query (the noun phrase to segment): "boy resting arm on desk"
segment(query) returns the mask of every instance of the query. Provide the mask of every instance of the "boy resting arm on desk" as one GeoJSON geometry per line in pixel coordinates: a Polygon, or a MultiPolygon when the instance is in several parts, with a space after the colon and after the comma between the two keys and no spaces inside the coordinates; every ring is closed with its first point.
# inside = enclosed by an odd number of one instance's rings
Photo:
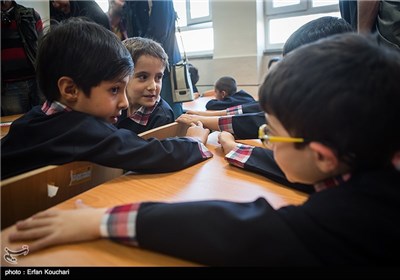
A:
{"type": "Polygon", "coordinates": [[[400,87],[400,53],[378,45],[374,40],[355,34],[343,34],[324,39],[300,48],[284,58],[268,75],[259,91],[260,103],[268,116],[268,127],[263,127],[260,137],[263,141],[273,143],[274,157],[289,181],[314,184],[316,190],[303,205],[274,209],[263,197],[248,203],[221,201],[205,201],[174,203],[153,203],[130,204],[107,209],[91,209],[43,212],[17,224],[17,231],[8,236],[11,241],[33,240],[29,245],[31,251],[54,245],[106,237],[122,243],[137,245],[143,248],[209,265],[224,266],[246,265],[273,266],[324,266],[328,265],[365,266],[375,265],[396,266],[400,244],[398,240],[400,233],[400,175],[398,157],[400,153],[400,130],[396,129],[399,121],[400,87]],[[132,218],[126,221],[127,214],[132,218]]]}
{"type": "Polygon", "coordinates": [[[225,76],[218,79],[215,84],[214,88],[215,94],[215,98],[207,102],[206,107],[207,110],[221,110],[226,109],[230,107],[252,102],[256,100],[248,93],[243,90],[237,91],[237,87],[235,79],[229,76],[225,76]]]}
{"type": "Polygon", "coordinates": [[[3,163],[1,175],[2,179],[48,165],[57,165],[75,161],[89,161],[102,165],[136,172],[155,173],[175,171],[203,161],[212,156],[205,146],[209,130],[203,128],[201,123],[195,123],[188,130],[187,137],[144,140],[135,133],[126,129],[117,129],[114,125],[123,110],[128,107],[126,88],[134,66],[130,53],[112,32],[97,24],[78,18],[71,19],[50,29],[40,41],[37,60],[37,71],[39,85],[47,100],[43,107],[37,106],[13,123],[7,136],[1,139],[1,159],[3,163]]]}

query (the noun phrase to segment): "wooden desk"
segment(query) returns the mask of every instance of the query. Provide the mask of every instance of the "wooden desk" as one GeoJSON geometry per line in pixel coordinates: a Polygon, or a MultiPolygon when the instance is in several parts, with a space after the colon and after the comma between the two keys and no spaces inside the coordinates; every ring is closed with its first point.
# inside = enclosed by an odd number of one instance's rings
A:
{"type": "Polygon", "coordinates": [[[3,116],[1,118],[1,134],[0,139],[4,137],[8,132],[10,128],[11,123],[15,120],[22,116],[24,114],[19,114],[15,115],[3,116]]]}
{"type": "MultiPolygon", "coordinates": [[[[143,201],[166,201],[170,202],[204,200],[209,199],[221,199],[246,202],[254,200],[259,197],[265,197],[276,208],[289,204],[300,204],[306,200],[307,195],[279,185],[261,176],[229,165],[225,160],[221,149],[217,142],[217,133],[212,133],[209,138],[208,148],[215,154],[213,158],[181,171],[161,174],[125,175],[103,184],[62,203],[56,207],[63,209],[70,209],[74,207],[74,201],[79,198],[89,205],[96,207],[110,207],[118,204],[143,201]]],[[[47,267],[54,266],[197,266],[197,264],[149,251],[117,244],[106,239],[96,241],[53,247],[39,252],[18,257],[18,266],[43,266],[47,267]]],[[[7,237],[12,228],[10,227],[2,231],[2,251],[4,255],[4,247],[14,250],[21,249],[22,245],[28,243],[8,243],[7,237]]],[[[1,266],[11,266],[2,258],[1,266]]]]}
{"type": "Polygon", "coordinates": [[[200,97],[190,102],[184,102],[183,105],[182,104],[184,110],[189,110],[202,111],[206,111],[206,107],[205,107],[208,101],[215,98],[214,96],[202,96],[204,97],[200,97]]]}

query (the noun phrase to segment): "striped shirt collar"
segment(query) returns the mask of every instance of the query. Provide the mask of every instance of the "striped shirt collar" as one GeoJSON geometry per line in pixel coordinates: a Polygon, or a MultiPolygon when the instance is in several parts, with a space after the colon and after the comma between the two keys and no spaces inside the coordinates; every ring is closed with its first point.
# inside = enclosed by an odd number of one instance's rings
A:
{"type": "Polygon", "coordinates": [[[149,107],[141,106],[141,107],[130,115],[129,118],[135,122],[141,125],[147,125],[147,124],[149,120],[150,116],[153,112],[157,106],[161,99],[161,96],[159,96],[157,100],[154,105],[155,106],[149,107]]]}
{"type": "Polygon", "coordinates": [[[350,173],[346,173],[341,175],[324,180],[314,185],[315,191],[318,192],[329,188],[338,186],[346,182],[351,178],[351,174],[350,173]]]}
{"type": "Polygon", "coordinates": [[[46,101],[43,105],[41,109],[46,115],[50,115],[61,112],[67,112],[72,111],[72,109],[65,105],[57,101],[51,101],[53,102],[46,101]]]}

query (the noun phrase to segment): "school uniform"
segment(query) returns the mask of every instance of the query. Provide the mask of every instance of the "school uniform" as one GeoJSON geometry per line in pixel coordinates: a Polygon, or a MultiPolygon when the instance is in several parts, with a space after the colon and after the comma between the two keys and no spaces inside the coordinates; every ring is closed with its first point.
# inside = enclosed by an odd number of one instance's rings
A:
{"type": "Polygon", "coordinates": [[[74,161],[90,161],[101,165],[133,171],[147,173],[155,173],[176,171],[198,163],[212,156],[209,150],[200,142],[193,138],[172,138],[164,140],[160,140],[153,138],[146,140],[142,139],[135,133],[126,129],[118,129],[112,124],[88,114],[71,110],[54,112],[49,114],[49,110],[45,109],[47,102],[41,107],[37,106],[23,116],[12,123],[9,133],[1,140],[2,179],[48,165],[59,165],[74,161]]]}
{"type": "Polygon", "coordinates": [[[222,100],[213,99],[208,102],[207,101],[206,108],[208,110],[223,110],[233,106],[239,105],[251,102],[254,102],[255,100],[250,94],[242,90],[239,91],[227,97],[222,100]]]}
{"type": "Polygon", "coordinates": [[[174,114],[171,108],[166,101],[160,98],[158,102],[154,106],[150,108],[142,107],[138,109],[135,113],[128,117],[127,114],[127,110],[124,110],[116,126],[119,128],[123,128],[128,129],[138,134],[154,128],[158,127],[174,122],[174,114]]]}
{"type": "Polygon", "coordinates": [[[157,203],[153,202],[120,206],[109,210],[103,218],[101,226],[101,235],[125,244],[138,245],[143,248],[207,265],[218,266],[351,266],[369,267],[374,266],[397,266],[400,247],[400,217],[400,172],[390,167],[385,170],[377,170],[353,174],[346,174],[320,183],[315,187],[319,191],[311,195],[304,204],[297,206],[287,206],[276,210],[262,197],[252,202],[242,203],[215,200],[178,203],[157,203]],[[126,226],[126,216],[131,218],[126,226]]]}
{"type": "Polygon", "coordinates": [[[230,116],[221,116],[218,120],[218,125],[221,131],[227,131],[235,135],[235,139],[258,139],[258,128],[262,125],[266,123],[265,115],[262,111],[257,113],[252,113],[242,114],[230,116]]]}
{"type": "Polygon", "coordinates": [[[252,102],[230,107],[226,109],[226,113],[228,116],[231,115],[237,115],[241,114],[254,113],[263,112],[263,111],[258,101],[254,101],[252,102]]]}

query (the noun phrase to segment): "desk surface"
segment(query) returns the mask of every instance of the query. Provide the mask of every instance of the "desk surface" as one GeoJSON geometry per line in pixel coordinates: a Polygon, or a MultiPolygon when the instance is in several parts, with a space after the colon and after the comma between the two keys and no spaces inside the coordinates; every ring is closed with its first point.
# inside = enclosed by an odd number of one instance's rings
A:
{"type": "MultiPolygon", "coordinates": [[[[177,172],[158,174],[132,175],[125,175],[103,184],[62,203],[56,206],[61,209],[70,209],[74,207],[74,201],[78,198],[82,199],[88,205],[96,207],[110,207],[117,204],[144,201],[166,201],[170,202],[204,200],[209,199],[220,199],[245,202],[254,200],[259,197],[264,197],[276,208],[289,204],[300,204],[306,200],[307,195],[277,184],[259,175],[231,166],[225,161],[223,153],[217,142],[217,133],[212,133],[209,138],[208,148],[213,152],[214,157],[204,162],[177,172]]],[[[117,244],[106,239],[69,245],[58,246],[24,256],[18,256],[18,265],[23,266],[162,266],[197,266],[197,264],[149,251],[117,244]]],[[[6,247],[12,250],[19,250],[24,243],[9,243],[6,238],[12,227],[2,230],[2,253],[6,247]]],[[[2,258],[2,266],[11,266],[2,258]]]]}
{"type": "Polygon", "coordinates": [[[1,118],[1,136],[0,138],[3,138],[8,132],[10,128],[11,122],[17,119],[23,115],[24,114],[17,114],[19,115],[15,115],[3,116],[1,118]]]}
{"type": "Polygon", "coordinates": [[[206,111],[206,107],[205,107],[208,101],[215,98],[214,96],[202,96],[204,97],[200,97],[190,102],[186,102],[182,103],[184,105],[182,105],[184,110],[204,111],[206,111]]]}

